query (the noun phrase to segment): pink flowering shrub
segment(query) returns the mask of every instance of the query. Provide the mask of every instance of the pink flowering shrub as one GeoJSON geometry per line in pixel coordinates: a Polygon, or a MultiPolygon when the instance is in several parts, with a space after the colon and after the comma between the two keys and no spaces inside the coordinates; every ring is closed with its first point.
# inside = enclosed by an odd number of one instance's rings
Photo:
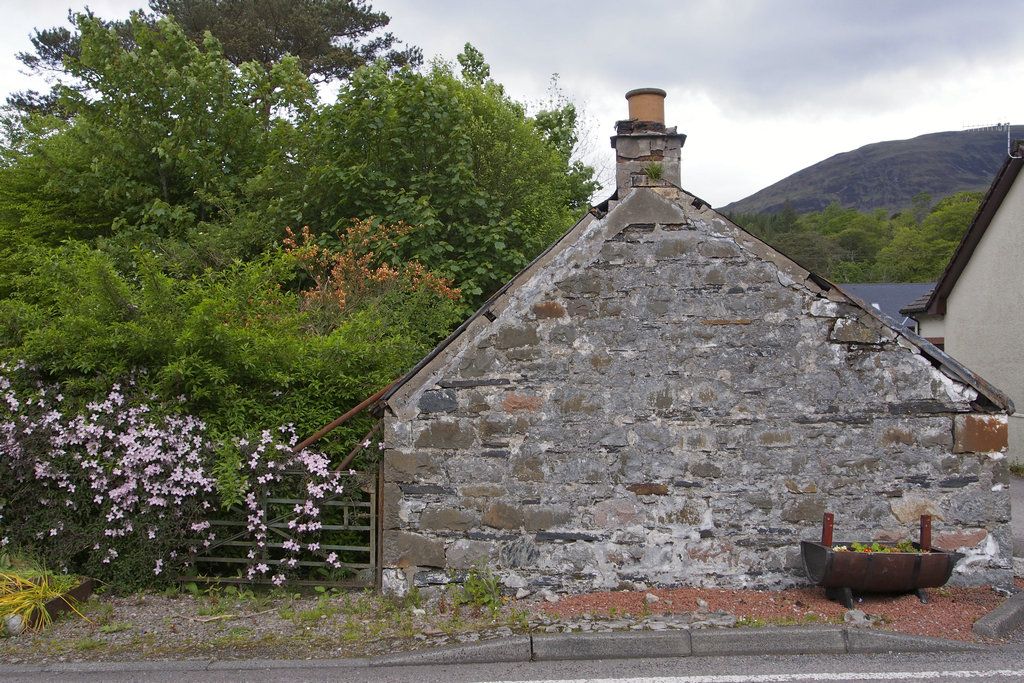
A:
{"type": "MultiPolygon", "coordinates": [[[[85,411],[70,415],[62,413],[62,397],[57,386],[45,384],[26,366],[0,364],[0,545],[13,544],[37,556],[50,567],[97,577],[122,590],[159,582],[194,563],[196,555],[218,541],[211,519],[221,515],[221,488],[211,470],[219,451],[207,436],[205,425],[194,417],[161,410],[140,399],[137,387],[115,384],[103,400],[87,404],[85,411]]],[[[248,522],[241,538],[252,539],[261,551],[249,553],[242,570],[248,577],[282,583],[313,552],[329,563],[328,556],[320,550],[320,508],[326,499],[342,494],[341,475],[331,471],[326,457],[306,450],[292,455],[291,446],[297,439],[290,428],[281,428],[279,436],[266,431],[253,443],[241,438],[232,446],[240,456],[229,464],[232,495],[240,495],[248,522]],[[282,544],[280,534],[270,532],[275,521],[266,519],[266,487],[283,485],[285,472],[296,472],[289,495],[303,501],[288,516],[289,540],[282,544]]]]}
{"type": "MultiPolygon", "coordinates": [[[[281,585],[289,576],[300,572],[304,566],[325,564],[324,569],[328,575],[342,565],[328,541],[336,534],[324,534],[325,526],[331,529],[337,520],[332,517],[329,504],[345,492],[344,480],[354,474],[334,472],[326,455],[308,450],[293,453],[292,448],[298,439],[292,426],[278,428],[279,436],[265,429],[258,440],[238,439],[235,445],[244,458],[239,465],[239,475],[244,478],[243,497],[231,508],[244,516],[244,531],[236,536],[255,542],[245,552],[245,577],[250,580],[281,585]]],[[[218,555],[230,554],[230,548],[218,549],[218,555]]]]}

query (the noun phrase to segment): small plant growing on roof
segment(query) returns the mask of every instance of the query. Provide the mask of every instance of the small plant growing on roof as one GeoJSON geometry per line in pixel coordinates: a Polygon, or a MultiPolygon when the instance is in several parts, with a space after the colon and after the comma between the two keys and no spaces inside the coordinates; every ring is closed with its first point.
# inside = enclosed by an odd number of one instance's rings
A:
{"type": "Polygon", "coordinates": [[[655,162],[651,161],[644,169],[644,173],[652,180],[658,180],[662,179],[664,171],[663,166],[660,162],[655,162]]]}

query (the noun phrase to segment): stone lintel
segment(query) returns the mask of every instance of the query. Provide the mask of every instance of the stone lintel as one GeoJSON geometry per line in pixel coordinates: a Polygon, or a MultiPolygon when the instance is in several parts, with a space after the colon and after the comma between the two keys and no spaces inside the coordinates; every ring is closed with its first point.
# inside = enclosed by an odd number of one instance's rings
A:
{"type": "Polygon", "coordinates": [[[467,388],[485,386],[502,386],[510,384],[510,380],[506,378],[495,378],[491,379],[479,379],[457,380],[444,380],[438,383],[443,388],[467,388]]]}
{"type": "Polygon", "coordinates": [[[535,535],[535,540],[539,542],[560,541],[568,542],[581,541],[599,541],[600,537],[592,534],[573,532],[540,532],[535,535]]]}

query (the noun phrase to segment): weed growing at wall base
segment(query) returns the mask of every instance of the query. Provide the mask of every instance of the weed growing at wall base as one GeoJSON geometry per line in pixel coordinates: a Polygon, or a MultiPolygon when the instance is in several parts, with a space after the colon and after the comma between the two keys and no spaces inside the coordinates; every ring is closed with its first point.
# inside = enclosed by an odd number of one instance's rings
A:
{"type": "Polygon", "coordinates": [[[469,573],[462,586],[455,590],[454,601],[455,605],[467,605],[475,609],[488,608],[493,614],[499,610],[504,602],[497,576],[483,562],[479,562],[470,569],[469,573]]]}

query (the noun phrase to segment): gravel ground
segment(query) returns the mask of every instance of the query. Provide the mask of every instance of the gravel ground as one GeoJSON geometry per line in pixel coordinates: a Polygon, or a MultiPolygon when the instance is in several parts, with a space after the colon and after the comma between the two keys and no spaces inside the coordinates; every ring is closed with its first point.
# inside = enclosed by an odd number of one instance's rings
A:
{"type": "MultiPolygon", "coordinates": [[[[839,604],[826,599],[822,588],[764,591],[684,588],[625,591],[569,596],[539,596],[506,602],[495,611],[454,605],[451,596],[443,593],[420,602],[391,600],[368,592],[305,596],[212,590],[198,595],[146,593],[123,597],[99,594],[80,607],[81,617],[70,612],[44,631],[0,639],[0,662],[7,664],[62,661],[119,661],[123,660],[360,657],[502,637],[515,633],[689,628],[846,623],[910,634],[993,643],[1024,642],[1022,628],[1003,641],[984,640],[971,632],[974,621],[998,605],[1006,597],[987,587],[929,589],[930,603],[922,605],[915,596],[862,596],[856,606],[862,613],[849,613],[839,604]]],[[[1017,586],[1024,590],[1024,580],[1016,579],[1017,586]]]]}

